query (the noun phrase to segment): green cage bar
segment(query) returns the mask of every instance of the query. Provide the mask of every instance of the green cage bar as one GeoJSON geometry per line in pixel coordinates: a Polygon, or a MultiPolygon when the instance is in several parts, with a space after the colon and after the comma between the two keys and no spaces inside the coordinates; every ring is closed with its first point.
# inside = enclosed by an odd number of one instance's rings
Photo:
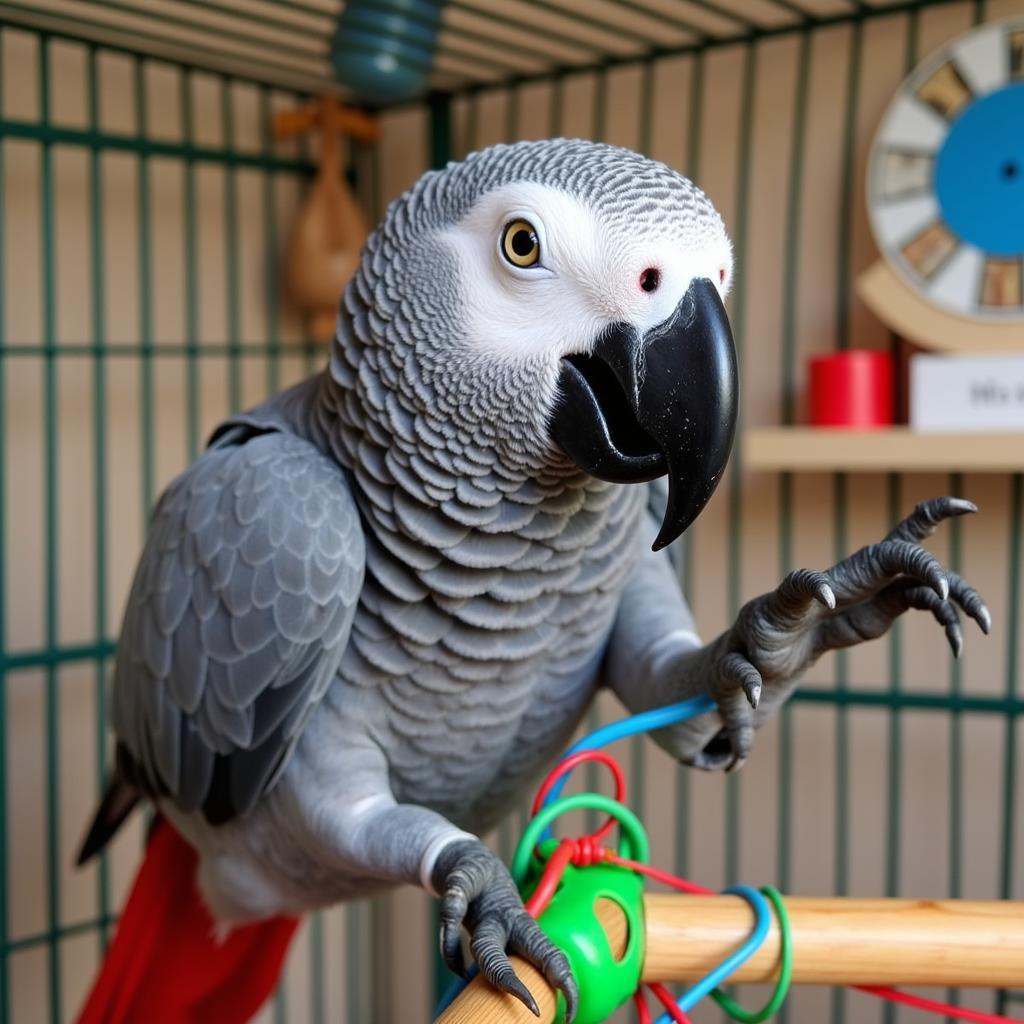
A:
{"type": "MultiPolygon", "coordinates": [[[[6,768],[8,761],[8,671],[4,661],[0,661],[0,770],[0,847],[0,950],[0,1021],[9,1021],[10,982],[9,898],[9,832],[8,825],[9,819],[6,768]]],[[[2,243],[6,236],[6,144],[0,137],[0,551],[6,550],[7,536],[7,487],[8,471],[6,445],[1,441],[7,432],[7,361],[2,355],[7,343],[7,295],[2,283],[6,278],[6,246],[2,243]]],[[[8,599],[7,594],[7,574],[0,568],[0,652],[6,652],[8,643],[7,632],[8,599]]],[[[0,115],[4,109],[6,96],[0,75],[0,115]]]]}

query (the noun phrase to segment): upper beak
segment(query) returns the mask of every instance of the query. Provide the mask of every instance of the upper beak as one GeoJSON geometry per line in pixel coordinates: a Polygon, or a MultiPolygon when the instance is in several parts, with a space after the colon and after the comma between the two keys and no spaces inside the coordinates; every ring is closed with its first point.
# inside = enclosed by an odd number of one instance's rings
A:
{"type": "Polygon", "coordinates": [[[559,381],[562,397],[551,419],[551,437],[578,466],[597,478],[615,482],[641,482],[668,474],[669,498],[664,520],[653,546],[655,551],[672,542],[690,525],[709,500],[723,473],[732,447],[738,408],[738,379],[735,350],[728,319],[717,289],[709,279],[696,279],[668,320],[642,335],[628,324],[616,324],[602,334],[591,355],[565,357],[559,381]]]}

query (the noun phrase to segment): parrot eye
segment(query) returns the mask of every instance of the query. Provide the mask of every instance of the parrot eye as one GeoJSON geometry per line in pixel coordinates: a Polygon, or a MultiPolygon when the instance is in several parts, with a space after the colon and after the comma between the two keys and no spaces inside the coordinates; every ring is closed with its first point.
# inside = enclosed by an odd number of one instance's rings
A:
{"type": "Polygon", "coordinates": [[[503,232],[501,245],[502,253],[509,262],[515,266],[525,268],[533,266],[539,262],[540,256],[540,242],[535,228],[531,223],[523,219],[517,219],[507,224],[503,232]]]}

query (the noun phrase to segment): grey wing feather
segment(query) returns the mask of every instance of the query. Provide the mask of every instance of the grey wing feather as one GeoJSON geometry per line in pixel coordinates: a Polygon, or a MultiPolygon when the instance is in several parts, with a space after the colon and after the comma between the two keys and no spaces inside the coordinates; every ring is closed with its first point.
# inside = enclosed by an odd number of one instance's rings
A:
{"type": "Polygon", "coordinates": [[[113,698],[114,728],[141,781],[152,794],[170,796],[184,811],[202,810],[211,821],[221,822],[249,810],[280,774],[306,721],[336,672],[346,647],[363,581],[365,555],[362,528],[343,470],[309,443],[285,432],[226,433],[168,488],[158,505],[129,599],[118,650],[113,698]]]}

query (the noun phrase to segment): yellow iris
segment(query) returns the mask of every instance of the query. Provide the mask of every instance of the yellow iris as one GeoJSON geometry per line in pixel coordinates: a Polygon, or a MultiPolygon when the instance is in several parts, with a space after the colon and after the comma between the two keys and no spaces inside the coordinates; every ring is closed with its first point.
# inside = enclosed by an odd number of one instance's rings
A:
{"type": "Polygon", "coordinates": [[[505,227],[502,238],[502,251],[508,261],[518,267],[529,267],[535,265],[540,259],[540,243],[535,228],[528,221],[520,219],[511,222],[505,227]]]}

